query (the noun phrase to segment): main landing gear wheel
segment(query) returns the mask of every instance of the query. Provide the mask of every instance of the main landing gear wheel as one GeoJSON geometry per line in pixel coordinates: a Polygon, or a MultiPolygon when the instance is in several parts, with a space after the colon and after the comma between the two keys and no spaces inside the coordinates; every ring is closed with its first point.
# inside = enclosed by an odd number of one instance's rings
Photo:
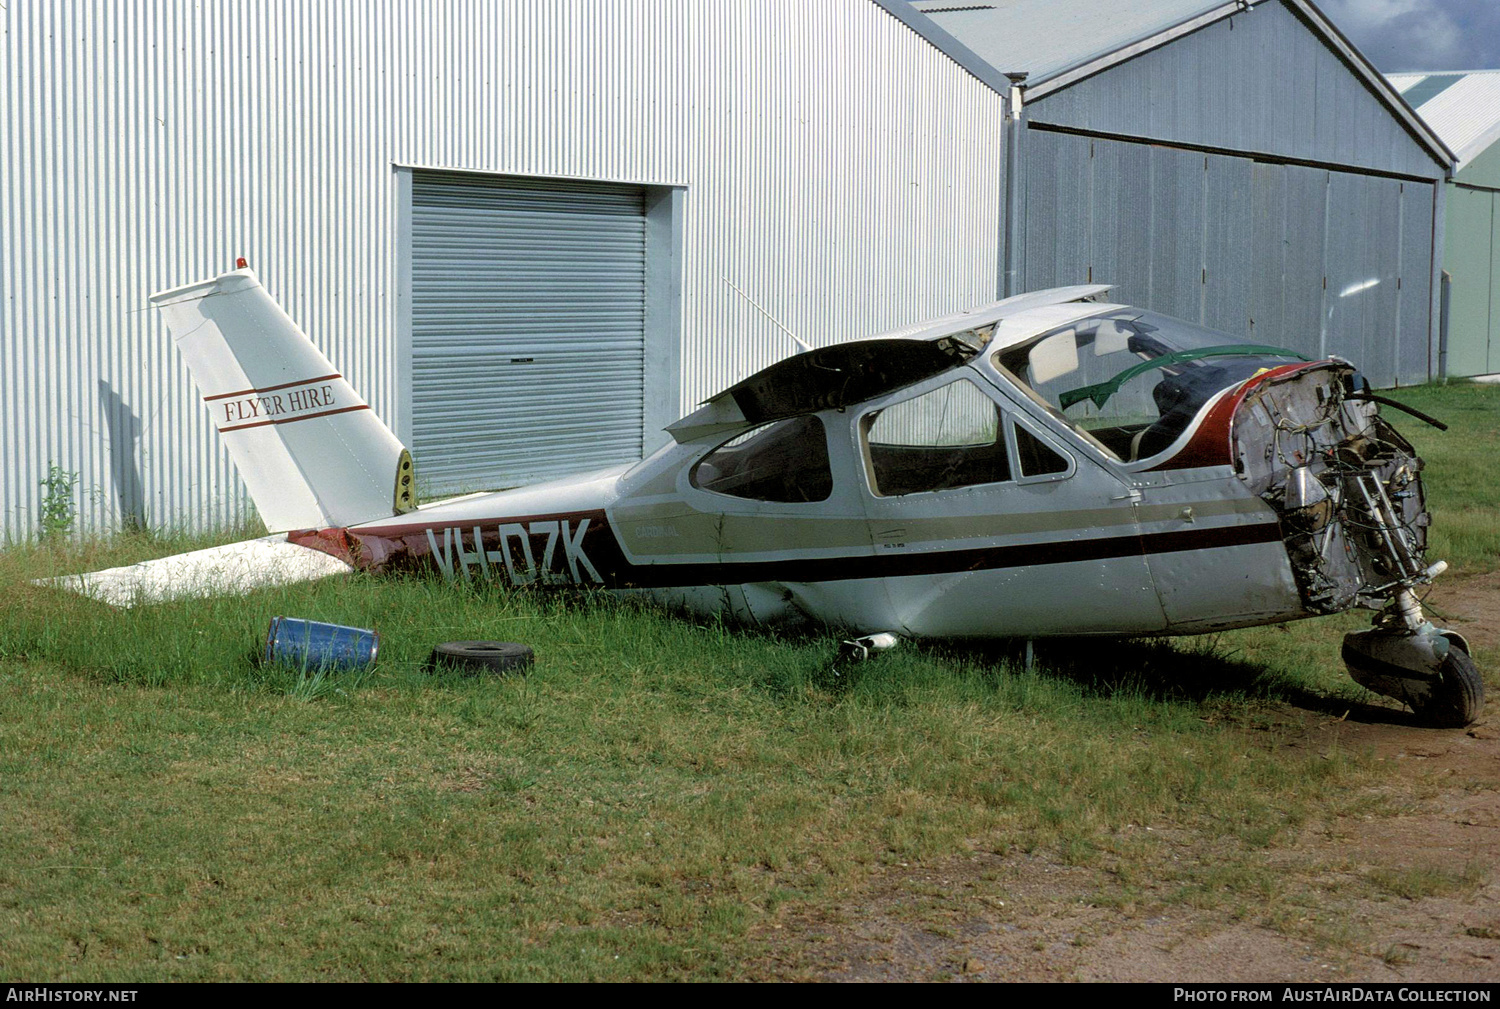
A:
{"type": "Polygon", "coordinates": [[[1425,703],[1415,708],[1417,716],[1426,724],[1441,728],[1461,728],[1476,720],[1481,714],[1484,704],[1484,686],[1477,667],[1467,652],[1458,647],[1451,647],[1440,668],[1438,679],[1425,703]]]}

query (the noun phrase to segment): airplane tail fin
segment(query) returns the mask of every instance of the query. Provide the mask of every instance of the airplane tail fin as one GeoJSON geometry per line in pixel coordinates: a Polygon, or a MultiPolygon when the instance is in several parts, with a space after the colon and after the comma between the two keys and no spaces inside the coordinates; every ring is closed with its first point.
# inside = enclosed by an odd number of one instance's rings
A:
{"type": "Polygon", "coordinates": [[[272,531],[351,525],[409,511],[416,507],[414,469],[409,452],[262,286],[250,269],[240,268],[213,279],[155,294],[150,300],[160,310],[267,528],[272,531]]]}

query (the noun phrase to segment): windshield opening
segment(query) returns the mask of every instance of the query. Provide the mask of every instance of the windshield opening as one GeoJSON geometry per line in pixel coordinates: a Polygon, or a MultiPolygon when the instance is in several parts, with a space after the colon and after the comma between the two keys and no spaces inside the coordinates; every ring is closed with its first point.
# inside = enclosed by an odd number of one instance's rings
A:
{"type": "Polygon", "coordinates": [[[1158,314],[1131,309],[1114,311],[1072,323],[1019,346],[996,352],[993,361],[1039,398],[1053,412],[1123,462],[1148,458],[1169,448],[1213,395],[1262,371],[1306,358],[1284,349],[1247,343],[1229,335],[1158,314]]]}

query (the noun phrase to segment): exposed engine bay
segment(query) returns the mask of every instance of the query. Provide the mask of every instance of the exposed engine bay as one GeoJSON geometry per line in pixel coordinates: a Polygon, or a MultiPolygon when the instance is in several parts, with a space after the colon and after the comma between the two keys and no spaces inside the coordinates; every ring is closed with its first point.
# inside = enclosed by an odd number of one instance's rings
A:
{"type": "Polygon", "coordinates": [[[1379,403],[1406,410],[1395,402],[1373,395],[1352,366],[1336,361],[1295,370],[1284,376],[1268,374],[1245,393],[1233,416],[1232,443],[1236,470],[1250,488],[1279,512],[1285,543],[1304,606],[1313,614],[1335,613],[1354,607],[1377,610],[1372,629],[1346,635],[1342,655],[1354,680],[1369,689],[1409,704],[1422,718],[1437,725],[1463,725],[1476,718],[1483,705],[1483,685],[1462,635],[1436,627],[1425,618],[1417,592],[1446,570],[1446,563],[1426,561],[1428,514],[1417,451],[1379,414],[1379,403]]]}

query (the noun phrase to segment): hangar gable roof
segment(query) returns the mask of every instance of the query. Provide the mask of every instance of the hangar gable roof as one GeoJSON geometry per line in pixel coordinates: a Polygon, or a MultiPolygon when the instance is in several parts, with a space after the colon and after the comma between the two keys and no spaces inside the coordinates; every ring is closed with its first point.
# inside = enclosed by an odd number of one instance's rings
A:
{"type": "Polygon", "coordinates": [[[1238,6],[1221,0],[1138,0],[1127,4],[1106,0],[913,0],[911,5],[1002,73],[1027,72],[1035,82],[1116,52],[1221,8],[1238,6]]]}
{"type": "Polygon", "coordinates": [[[1416,72],[1387,75],[1391,84],[1454,152],[1458,160],[1456,171],[1461,173],[1482,153],[1500,141],[1500,69],[1473,71],[1416,72]]]}
{"type": "Polygon", "coordinates": [[[1023,101],[1032,102],[1221,20],[1268,3],[1283,3],[1331,48],[1439,165],[1448,168],[1455,158],[1436,132],[1399,97],[1390,83],[1310,0],[1131,0],[1130,4],[1113,0],[875,0],[990,87],[1005,94],[1011,86],[1007,74],[1025,73],[1023,101]]]}

